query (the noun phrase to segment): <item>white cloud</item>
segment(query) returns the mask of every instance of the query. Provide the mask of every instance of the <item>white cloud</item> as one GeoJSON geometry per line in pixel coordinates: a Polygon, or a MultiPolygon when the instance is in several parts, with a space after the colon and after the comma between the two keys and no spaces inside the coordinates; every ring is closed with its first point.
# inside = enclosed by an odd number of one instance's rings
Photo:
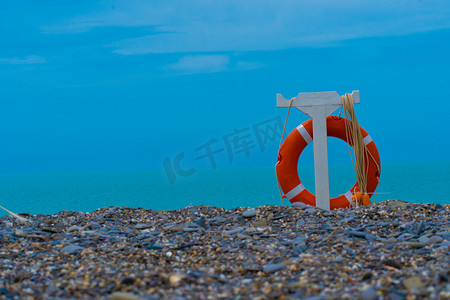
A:
{"type": "Polygon", "coordinates": [[[95,27],[124,26],[136,27],[145,26],[157,26],[160,33],[117,41],[109,46],[114,47],[114,52],[126,55],[152,53],[208,52],[223,51],[249,51],[274,50],[307,46],[326,46],[337,41],[362,37],[402,35],[446,28],[450,28],[450,5],[448,0],[434,0],[422,1],[408,0],[386,1],[354,0],[283,0],[210,1],[204,0],[180,1],[141,1],[124,0],[116,2],[114,8],[102,12],[74,18],[63,23],[42,28],[45,32],[64,33],[88,31],[95,27]]]}
{"type": "Polygon", "coordinates": [[[22,58],[0,58],[0,63],[7,64],[11,64],[15,65],[22,64],[35,64],[44,63],[47,61],[43,58],[38,56],[32,55],[33,56],[29,56],[22,58]]]}
{"type": "Polygon", "coordinates": [[[167,66],[167,69],[173,70],[177,73],[187,74],[204,73],[212,73],[217,72],[226,71],[230,62],[229,56],[223,55],[197,55],[195,56],[186,56],[182,58],[176,62],[172,64],[167,66]]]}

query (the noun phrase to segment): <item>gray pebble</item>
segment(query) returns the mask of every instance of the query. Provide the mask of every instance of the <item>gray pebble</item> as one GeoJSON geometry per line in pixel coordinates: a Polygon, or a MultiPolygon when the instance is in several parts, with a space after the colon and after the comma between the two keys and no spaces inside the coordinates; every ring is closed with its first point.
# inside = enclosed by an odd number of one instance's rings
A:
{"type": "Polygon", "coordinates": [[[276,272],[285,268],[285,265],[281,264],[266,264],[265,266],[264,264],[263,271],[266,273],[271,273],[276,272]]]}
{"type": "Polygon", "coordinates": [[[138,224],[136,224],[135,227],[137,229],[146,229],[151,227],[151,226],[150,224],[140,223],[138,224]]]}
{"type": "Polygon", "coordinates": [[[428,244],[432,244],[442,241],[442,239],[438,236],[434,236],[430,237],[426,243],[428,244]]]}
{"type": "Polygon", "coordinates": [[[357,231],[348,231],[348,234],[352,236],[361,237],[359,238],[364,238],[366,237],[366,233],[365,232],[357,231]]]}
{"type": "Polygon", "coordinates": [[[368,289],[364,290],[361,294],[361,298],[364,300],[374,300],[378,299],[378,296],[376,291],[374,287],[369,287],[368,289]]]}
{"type": "Polygon", "coordinates": [[[305,224],[305,221],[302,219],[301,219],[296,222],[296,226],[301,226],[305,224]]]}
{"type": "Polygon", "coordinates": [[[309,207],[305,209],[305,213],[315,213],[316,212],[316,208],[312,207],[309,207]]]}
{"type": "Polygon", "coordinates": [[[250,218],[256,216],[257,212],[257,211],[253,209],[249,209],[249,210],[244,211],[242,214],[243,217],[250,218]]]}
{"type": "Polygon", "coordinates": [[[207,228],[206,221],[204,216],[200,216],[202,217],[197,221],[197,224],[201,227],[205,228],[205,229],[207,228]]]}
{"type": "Polygon", "coordinates": [[[20,230],[16,230],[15,233],[17,236],[24,237],[28,237],[28,233],[24,232],[25,231],[18,229],[20,230]]]}
{"type": "Polygon", "coordinates": [[[365,236],[366,239],[371,241],[376,240],[379,238],[375,235],[369,233],[368,232],[365,236]]]}
{"type": "Polygon", "coordinates": [[[419,242],[424,243],[428,243],[429,239],[429,238],[425,236],[421,236],[418,240],[419,242]]]}
{"type": "Polygon", "coordinates": [[[227,234],[229,235],[240,232],[244,229],[241,227],[236,227],[236,228],[229,230],[223,231],[223,234],[227,234]]]}
{"type": "Polygon", "coordinates": [[[424,243],[416,242],[404,242],[403,245],[405,245],[409,247],[409,248],[416,249],[424,247],[425,245],[424,243]]]}
{"type": "Polygon", "coordinates": [[[78,231],[82,228],[80,226],[74,225],[70,227],[67,229],[67,232],[71,233],[70,232],[78,231]]]}
{"type": "Polygon", "coordinates": [[[396,300],[402,300],[406,299],[406,296],[402,294],[399,294],[399,291],[394,292],[396,293],[389,293],[389,298],[387,299],[396,300]]]}
{"type": "Polygon", "coordinates": [[[323,300],[328,299],[324,296],[311,296],[303,299],[307,300],[323,300]]]}
{"type": "Polygon", "coordinates": [[[307,205],[302,202],[294,202],[293,204],[292,202],[292,207],[301,208],[305,208],[307,205]]]}
{"type": "Polygon", "coordinates": [[[72,254],[76,253],[82,250],[84,248],[77,245],[71,244],[66,246],[61,249],[61,252],[65,253],[72,254]]]}
{"type": "Polygon", "coordinates": [[[442,242],[438,249],[441,249],[446,250],[450,248],[450,241],[446,240],[447,241],[442,242]]]}
{"type": "Polygon", "coordinates": [[[257,246],[253,246],[253,249],[263,252],[264,251],[268,251],[268,248],[263,246],[255,245],[257,246]]]}
{"type": "Polygon", "coordinates": [[[448,240],[450,240],[450,232],[448,231],[444,232],[438,232],[437,235],[440,235],[443,239],[448,240]]]}
{"type": "Polygon", "coordinates": [[[297,237],[292,240],[292,242],[294,245],[305,244],[305,238],[300,236],[297,237]]]}
{"type": "Polygon", "coordinates": [[[293,250],[299,253],[305,252],[308,248],[309,247],[305,246],[295,245],[293,248],[293,250]]]}

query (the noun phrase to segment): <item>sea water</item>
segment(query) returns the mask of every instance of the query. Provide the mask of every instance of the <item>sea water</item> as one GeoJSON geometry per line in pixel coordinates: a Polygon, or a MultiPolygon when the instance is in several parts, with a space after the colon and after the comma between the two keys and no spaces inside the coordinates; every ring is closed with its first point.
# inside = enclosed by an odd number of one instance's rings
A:
{"type": "MultiPolygon", "coordinates": [[[[89,212],[101,207],[116,206],[140,207],[158,210],[171,210],[187,206],[204,205],[221,207],[229,209],[240,206],[253,207],[267,204],[282,205],[277,185],[274,167],[251,167],[253,168],[197,169],[193,175],[185,177],[177,177],[171,184],[164,170],[121,172],[8,175],[0,175],[0,205],[14,212],[27,212],[33,214],[50,214],[65,210],[89,212]]],[[[419,203],[432,203],[449,204],[450,186],[450,162],[428,163],[386,163],[382,165],[381,179],[375,202],[391,199],[396,199],[419,203]]],[[[330,165],[330,193],[332,197],[345,193],[356,181],[352,165],[330,165]]],[[[313,166],[299,166],[302,182],[314,194],[314,173],[313,166]]],[[[0,211],[0,215],[6,214],[0,211]]],[[[285,204],[289,204],[285,199],[285,204]]]]}

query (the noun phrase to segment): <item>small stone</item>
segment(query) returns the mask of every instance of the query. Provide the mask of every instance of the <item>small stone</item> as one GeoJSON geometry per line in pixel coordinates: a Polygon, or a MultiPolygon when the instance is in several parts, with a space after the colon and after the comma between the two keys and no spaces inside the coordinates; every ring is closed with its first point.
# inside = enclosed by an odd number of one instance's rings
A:
{"type": "Polygon", "coordinates": [[[265,264],[263,268],[264,273],[271,273],[276,272],[285,268],[285,265],[281,264],[265,264]]]}
{"type": "Polygon", "coordinates": [[[275,220],[279,220],[284,218],[289,215],[283,214],[278,214],[280,215],[273,216],[272,219],[275,220]]]}
{"type": "Polygon", "coordinates": [[[308,213],[311,214],[316,212],[316,208],[314,207],[309,207],[304,210],[306,212],[304,213],[308,213]]]}
{"type": "Polygon", "coordinates": [[[292,240],[292,244],[296,245],[305,244],[306,240],[304,237],[300,236],[296,237],[296,238],[292,240]]]}
{"type": "MultiPolygon", "coordinates": [[[[324,296],[309,296],[311,297],[304,298],[302,299],[309,300],[324,300],[328,299],[324,296]]],[[[313,285],[311,289],[315,289],[317,287],[313,285]]]]}
{"type": "Polygon", "coordinates": [[[268,251],[268,248],[266,247],[261,246],[257,245],[252,247],[254,248],[253,249],[263,252],[266,251],[268,251]]]}
{"type": "Polygon", "coordinates": [[[245,231],[248,233],[252,233],[256,231],[256,228],[254,227],[248,227],[250,228],[246,228],[245,231]]]}
{"type": "Polygon", "coordinates": [[[378,299],[378,296],[376,291],[374,287],[369,287],[368,289],[364,290],[361,294],[361,298],[364,300],[374,300],[378,299]]]}
{"type": "Polygon", "coordinates": [[[267,227],[268,223],[266,219],[264,218],[261,219],[256,222],[255,222],[254,226],[257,227],[267,227]]]}
{"type": "Polygon", "coordinates": [[[189,207],[188,209],[191,213],[195,214],[198,213],[198,209],[195,207],[189,207]]]}
{"type": "Polygon", "coordinates": [[[236,227],[236,228],[229,230],[223,231],[223,234],[229,235],[241,232],[244,229],[241,227],[236,227]]]}
{"type": "Polygon", "coordinates": [[[400,269],[401,268],[400,264],[397,261],[390,259],[387,260],[383,263],[388,266],[393,267],[397,269],[400,269]]]}
{"type": "Polygon", "coordinates": [[[406,299],[406,295],[403,294],[399,291],[395,291],[397,292],[393,292],[389,293],[389,298],[387,299],[394,300],[402,300],[406,299]]]}
{"type": "Polygon", "coordinates": [[[207,228],[206,221],[204,216],[200,216],[202,217],[197,221],[197,224],[201,227],[205,228],[205,229],[207,228]]]}
{"type": "Polygon", "coordinates": [[[295,245],[293,248],[293,250],[299,253],[301,253],[305,252],[308,248],[309,247],[305,246],[295,245]]]}
{"type": "Polygon", "coordinates": [[[271,284],[270,286],[269,284],[265,286],[262,291],[264,293],[262,294],[269,295],[272,291],[272,289],[271,284]]]}
{"type": "Polygon", "coordinates": [[[442,238],[446,240],[450,240],[450,231],[446,231],[446,232],[439,233],[439,234],[442,238]]]}
{"type": "Polygon", "coordinates": [[[412,249],[417,249],[422,248],[426,245],[425,243],[417,242],[404,242],[403,245],[405,245],[412,249]]]}
{"type": "Polygon", "coordinates": [[[373,273],[371,272],[366,272],[363,276],[361,280],[364,281],[371,279],[373,277],[373,273]]]}
{"type": "Polygon", "coordinates": [[[428,243],[428,242],[430,238],[429,238],[425,236],[421,236],[418,240],[419,242],[424,243],[428,243]]]}
{"type": "Polygon", "coordinates": [[[171,275],[169,279],[171,284],[173,285],[177,285],[184,277],[183,275],[179,274],[173,274],[175,275],[171,275]]]}
{"type": "Polygon", "coordinates": [[[352,217],[348,217],[341,220],[342,223],[347,223],[352,221],[356,218],[352,217]]]}
{"type": "Polygon", "coordinates": [[[397,237],[398,240],[403,240],[405,241],[410,239],[414,237],[414,235],[409,233],[404,233],[397,237]]]}
{"type": "Polygon", "coordinates": [[[159,250],[163,249],[163,247],[158,245],[150,245],[146,246],[147,249],[154,250],[159,250]]]}
{"type": "Polygon", "coordinates": [[[22,237],[26,237],[24,238],[28,237],[28,233],[24,232],[25,231],[18,229],[20,230],[16,230],[15,233],[15,235],[22,237]]]}
{"type": "Polygon", "coordinates": [[[292,202],[292,207],[299,208],[305,208],[307,205],[302,202],[294,202],[293,204],[292,202]]]}
{"type": "Polygon", "coordinates": [[[440,242],[442,242],[442,238],[441,238],[438,236],[434,236],[430,237],[426,243],[428,244],[432,244],[440,242]]]}
{"type": "Polygon", "coordinates": [[[71,244],[66,246],[61,249],[61,252],[71,254],[77,253],[84,249],[84,248],[77,245],[71,244]]]}
{"type": "Polygon", "coordinates": [[[413,289],[421,290],[422,289],[426,286],[425,282],[418,276],[413,276],[403,280],[403,284],[408,290],[413,289]]]}
{"type": "Polygon", "coordinates": [[[109,296],[108,299],[111,300],[145,300],[145,298],[137,296],[137,295],[131,293],[125,292],[115,292],[109,296]]]}
{"type": "Polygon", "coordinates": [[[54,233],[58,233],[58,231],[51,228],[48,228],[44,227],[39,229],[45,232],[54,233]]]}
{"type": "Polygon", "coordinates": [[[367,237],[366,236],[366,233],[365,232],[357,231],[348,231],[348,234],[352,236],[363,238],[367,237]]]}
{"type": "Polygon", "coordinates": [[[186,227],[182,229],[184,230],[182,231],[187,232],[195,232],[199,230],[198,228],[186,227]]]}
{"type": "Polygon", "coordinates": [[[436,274],[433,280],[433,283],[436,285],[440,285],[440,284],[449,282],[449,280],[448,276],[443,273],[438,273],[440,274],[436,274]]]}
{"type": "Polygon", "coordinates": [[[136,280],[134,278],[130,277],[124,277],[126,278],[122,279],[121,284],[126,285],[130,285],[134,284],[134,283],[136,280]]]}
{"type": "Polygon", "coordinates": [[[72,233],[70,232],[78,231],[82,228],[79,226],[74,225],[74,226],[69,227],[67,230],[67,232],[72,233]]]}
{"type": "Polygon", "coordinates": [[[296,224],[297,228],[299,226],[301,226],[305,224],[305,221],[302,219],[301,219],[297,221],[296,224]]]}
{"type": "Polygon", "coordinates": [[[447,241],[442,242],[439,248],[440,249],[449,249],[450,247],[450,241],[446,240],[447,241]]]}
{"type": "Polygon", "coordinates": [[[404,208],[409,206],[410,205],[406,202],[397,200],[393,200],[389,202],[390,205],[396,208],[404,208]]]}
{"type": "Polygon", "coordinates": [[[183,231],[185,228],[185,226],[181,225],[177,225],[179,226],[175,226],[170,229],[170,230],[174,232],[183,231]]]}
{"type": "Polygon", "coordinates": [[[151,227],[151,226],[150,224],[140,223],[138,224],[136,224],[135,227],[137,229],[146,229],[151,227]]]}
{"type": "Polygon", "coordinates": [[[345,260],[345,258],[343,257],[337,257],[332,260],[329,262],[341,262],[345,260]]]}
{"type": "Polygon", "coordinates": [[[242,216],[246,218],[250,218],[256,216],[257,212],[256,210],[252,209],[248,210],[247,210],[242,213],[242,216]]]}
{"type": "Polygon", "coordinates": [[[445,208],[443,206],[439,204],[435,204],[436,209],[440,210],[443,209],[445,208]]]}
{"type": "Polygon", "coordinates": [[[355,299],[355,296],[351,294],[347,293],[343,293],[339,298],[343,300],[351,300],[355,299]]]}
{"type": "Polygon", "coordinates": [[[365,239],[371,241],[377,240],[378,238],[377,236],[369,233],[368,232],[365,236],[365,239]]]}

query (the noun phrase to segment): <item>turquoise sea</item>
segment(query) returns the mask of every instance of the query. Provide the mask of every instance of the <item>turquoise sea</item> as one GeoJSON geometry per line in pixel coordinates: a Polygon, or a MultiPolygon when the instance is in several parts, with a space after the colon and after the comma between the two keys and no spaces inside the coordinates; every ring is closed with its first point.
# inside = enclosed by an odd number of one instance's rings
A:
{"type": "MultiPolygon", "coordinates": [[[[252,207],[267,204],[282,205],[275,178],[275,171],[273,167],[253,167],[249,168],[207,169],[197,169],[193,175],[186,177],[178,177],[172,185],[163,170],[123,172],[8,175],[0,175],[0,204],[14,212],[26,212],[34,214],[50,214],[65,210],[88,212],[104,206],[121,206],[140,207],[158,210],[169,210],[194,205],[206,205],[230,208],[241,206],[252,207]]],[[[396,199],[419,203],[435,203],[446,204],[450,203],[450,162],[428,163],[386,163],[382,165],[382,175],[376,202],[391,199],[396,199]]],[[[330,165],[330,192],[332,197],[346,192],[353,184],[355,179],[351,165],[330,165]]],[[[299,171],[303,182],[309,190],[314,191],[313,166],[301,166],[299,171]]],[[[3,210],[0,215],[4,215],[3,210]]]]}

